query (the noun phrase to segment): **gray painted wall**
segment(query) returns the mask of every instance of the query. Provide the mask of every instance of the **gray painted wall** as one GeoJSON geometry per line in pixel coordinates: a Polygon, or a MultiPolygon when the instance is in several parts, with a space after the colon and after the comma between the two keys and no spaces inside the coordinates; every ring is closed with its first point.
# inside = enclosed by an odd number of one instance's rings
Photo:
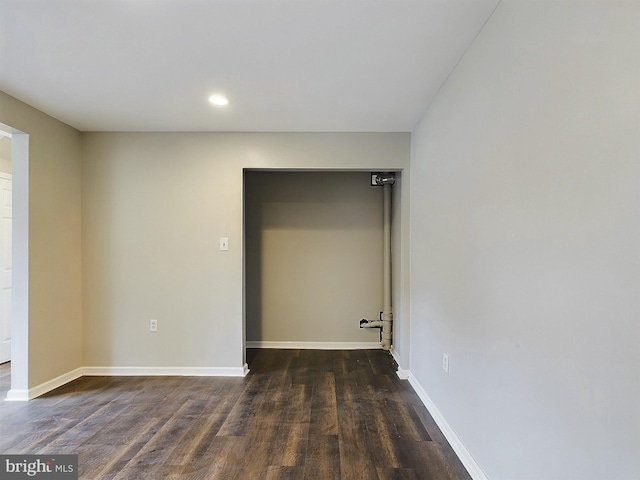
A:
{"type": "MultiPolygon", "coordinates": [[[[239,367],[243,362],[243,175],[245,169],[400,170],[408,167],[410,134],[309,134],[121,133],[88,133],[83,135],[83,257],[85,366],[118,366],[239,367]],[[229,237],[229,252],[219,251],[219,237],[229,237]],[[158,320],[158,333],[150,334],[148,324],[151,318],[158,320]]],[[[408,271],[406,255],[397,259],[408,271]]]]}
{"type": "Polygon", "coordinates": [[[383,221],[382,189],[370,186],[369,172],[245,172],[245,231],[247,299],[247,341],[292,342],[379,342],[379,330],[358,328],[360,318],[377,319],[382,303],[383,221]]]}
{"type": "Polygon", "coordinates": [[[28,325],[13,326],[12,356],[17,355],[23,360],[12,365],[12,371],[20,362],[20,371],[24,373],[12,379],[14,389],[25,390],[45,382],[82,366],[82,294],[81,271],[81,135],[77,130],[0,91],[0,123],[28,134],[28,142],[24,140],[26,157],[12,163],[13,185],[14,265],[13,284],[28,293],[28,299],[13,297],[13,315],[28,318],[28,325]],[[19,265],[25,265],[24,271],[16,272],[16,249],[20,250],[19,265]],[[21,255],[28,237],[28,259],[21,255]],[[16,232],[20,232],[20,242],[15,242],[16,232]],[[16,345],[16,334],[22,339],[20,345],[16,345]]]}
{"type": "Polygon", "coordinates": [[[503,1],[430,106],[412,136],[411,187],[411,371],[491,480],[637,480],[640,476],[640,293],[639,117],[640,53],[639,4],[635,1],[503,1]],[[450,356],[450,374],[441,369],[443,352],[450,356]]]}

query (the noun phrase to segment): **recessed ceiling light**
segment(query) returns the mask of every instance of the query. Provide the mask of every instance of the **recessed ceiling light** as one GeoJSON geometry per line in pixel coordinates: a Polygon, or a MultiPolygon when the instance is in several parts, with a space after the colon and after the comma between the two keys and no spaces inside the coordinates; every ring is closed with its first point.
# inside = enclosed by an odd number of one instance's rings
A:
{"type": "Polygon", "coordinates": [[[224,106],[229,104],[229,99],[223,95],[215,94],[216,95],[211,95],[209,98],[209,102],[215,105],[220,106],[224,106]]]}

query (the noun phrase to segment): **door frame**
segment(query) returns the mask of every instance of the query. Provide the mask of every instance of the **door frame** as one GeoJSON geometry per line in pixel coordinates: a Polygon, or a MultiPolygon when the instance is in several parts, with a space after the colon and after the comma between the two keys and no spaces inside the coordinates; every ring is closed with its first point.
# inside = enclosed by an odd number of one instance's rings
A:
{"type": "Polygon", "coordinates": [[[29,347],[28,343],[29,333],[29,134],[4,124],[0,123],[0,131],[11,137],[12,177],[13,183],[12,216],[12,317],[11,388],[7,394],[6,400],[25,401],[29,399],[29,347]]]}

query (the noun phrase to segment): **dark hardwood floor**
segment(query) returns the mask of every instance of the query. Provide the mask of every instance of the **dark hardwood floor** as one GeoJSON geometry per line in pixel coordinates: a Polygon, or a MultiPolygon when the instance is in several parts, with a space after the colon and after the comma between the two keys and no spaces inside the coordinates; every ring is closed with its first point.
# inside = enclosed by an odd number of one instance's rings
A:
{"type": "MultiPolygon", "coordinates": [[[[392,357],[382,350],[327,351],[312,350],[250,350],[247,355],[251,371],[247,378],[175,377],[83,377],[30,402],[0,402],[0,453],[59,454],[78,454],[80,479],[314,479],[361,479],[470,480],[469,476],[408,382],[399,380],[395,373],[397,367],[392,357]]],[[[0,386],[4,398],[7,388],[8,366],[0,366],[0,386]]]]}

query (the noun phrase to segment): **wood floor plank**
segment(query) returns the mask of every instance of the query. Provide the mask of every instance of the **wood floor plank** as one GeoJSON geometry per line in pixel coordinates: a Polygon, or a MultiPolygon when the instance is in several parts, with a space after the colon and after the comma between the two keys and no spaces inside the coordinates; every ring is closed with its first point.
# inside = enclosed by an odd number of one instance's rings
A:
{"type": "Polygon", "coordinates": [[[163,466],[166,458],[170,456],[173,450],[184,437],[184,431],[188,422],[183,416],[188,410],[190,406],[188,402],[168,417],[162,417],[161,426],[136,454],[114,478],[137,478],[141,471],[148,475],[154,475],[158,478],[162,478],[157,473],[163,466]]]}
{"type": "Polygon", "coordinates": [[[337,405],[336,402],[335,379],[333,373],[317,373],[314,377],[312,396],[309,435],[338,435],[337,405]]]}
{"type": "Polygon", "coordinates": [[[340,455],[339,440],[337,435],[319,435],[313,436],[309,435],[307,442],[307,457],[305,461],[304,475],[303,479],[313,480],[324,479],[341,479],[340,466],[340,455]]]}
{"type": "Polygon", "coordinates": [[[378,476],[379,480],[425,480],[419,478],[416,474],[414,470],[409,468],[396,468],[378,467],[378,476]]]}
{"type": "Polygon", "coordinates": [[[147,422],[141,425],[140,430],[136,430],[129,438],[129,442],[123,445],[105,443],[99,444],[86,444],[85,447],[89,448],[93,447],[93,450],[89,450],[85,456],[76,451],[79,455],[79,471],[81,477],[91,478],[90,475],[94,475],[94,478],[98,478],[106,480],[115,478],[133,458],[137,456],[140,452],[161,427],[164,422],[163,419],[157,418],[153,421],[147,422]],[[105,451],[104,446],[110,447],[105,451]]]}
{"type": "Polygon", "coordinates": [[[375,453],[374,464],[379,467],[384,466],[394,468],[399,468],[403,466],[398,458],[396,450],[401,447],[397,441],[394,424],[387,419],[394,414],[387,411],[388,405],[378,402],[372,402],[363,408],[362,415],[365,419],[368,437],[372,449],[375,453]]]}
{"type": "Polygon", "coordinates": [[[164,478],[177,478],[195,473],[199,470],[199,464],[204,452],[219,430],[226,416],[231,409],[232,395],[212,396],[195,419],[190,423],[189,428],[184,437],[187,441],[180,441],[165,461],[166,467],[160,471],[164,478]]]}
{"type": "Polygon", "coordinates": [[[310,402],[305,401],[306,395],[305,391],[307,386],[299,384],[297,385],[291,385],[289,389],[286,393],[288,401],[282,405],[282,414],[277,427],[277,432],[274,439],[274,443],[277,447],[274,452],[270,464],[272,466],[280,466],[284,467],[304,465],[304,460],[307,445],[306,442],[309,430],[310,414],[310,402]]]}
{"type": "Polygon", "coordinates": [[[376,462],[377,452],[374,451],[368,433],[361,416],[360,410],[363,406],[353,405],[340,405],[339,410],[339,414],[340,432],[339,436],[340,454],[340,462],[343,478],[350,478],[377,479],[376,462]]]}
{"type": "Polygon", "coordinates": [[[201,462],[204,466],[204,470],[205,478],[229,480],[240,478],[238,475],[244,462],[251,461],[245,449],[246,438],[238,436],[225,436],[223,437],[217,437],[213,440],[206,454],[203,458],[201,462]]]}
{"type": "MultiPolygon", "coordinates": [[[[251,371],[246,378],[178,377],[82,377],[30,402],[0,402],[0,453],[79,454],[79,478],[107,480],[118,479],[264,479],[466,480],[470,478],[443,435],[409,384],[398,379],[395,373],[397,366],[389,354],[380,350],[325,351],[315,350],[254,350],[246,352],[251,371]]],[[[9,384],[10,368],[0,364],[0,381],[9,384]]]]}
{"type": "Polygon", "coordinates": [[[298,480],[303,478],[304,472],[304,468],[295,466],[270,466],[267,470],[265,480],[298,480]]]}
{"type": "Polygon", "coordinates": [[[268,375],[252,375],[248,380],[247,384],[231,410],[227,418],[222,426],[218,435],[223,436],[239,436],[245,434],[250,423],[256,415],[259,408],[265,397],[265,387],[269,384],[269,379],[268,375]]]}

